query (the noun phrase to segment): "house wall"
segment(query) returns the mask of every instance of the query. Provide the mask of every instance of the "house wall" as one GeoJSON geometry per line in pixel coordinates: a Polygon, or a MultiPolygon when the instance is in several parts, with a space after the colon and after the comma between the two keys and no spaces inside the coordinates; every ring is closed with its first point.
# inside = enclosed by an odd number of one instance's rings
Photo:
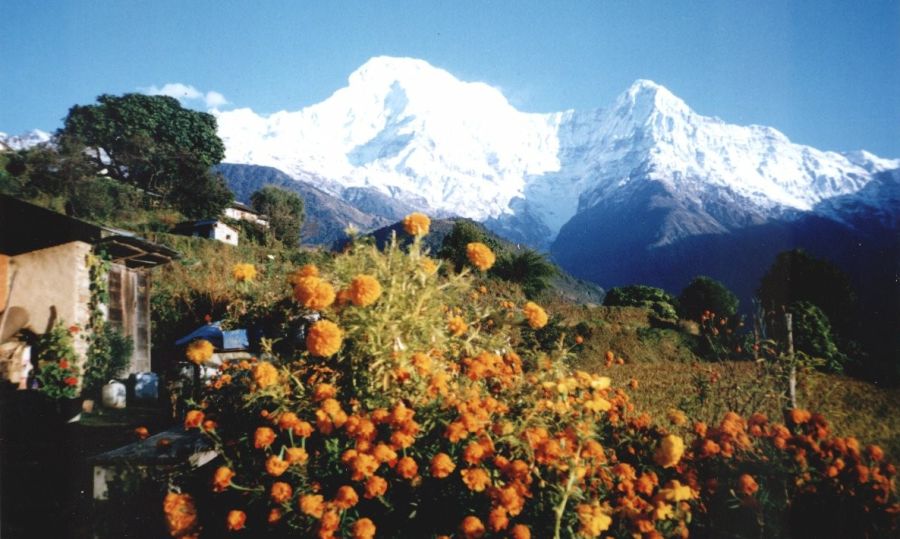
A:
{"type": "Polygon", "coordinates": [[[218,222],[213,226],[211,238],[226,243],[237,246],[238,244],[238,232],[230,227],[219,222],[218,222]]]}
{"type": "MultiPolygon", "coordinates": [[[[89,320],[90,278],[86,257],[93,247],[88,243],[77,241],[14,256],[9,259],[9,272],[16,274],[14,286],[9,293],[9,305],[22,307],[28,313],[30,329],[39,334],[43,334],[54,319],[63,322],[66,326],[77,325],[83,328],[87,326],[89,320]]],[[[84,362],[88,345],[83,338],[75,338],[75,345],[80,367],[84,362]]]]}
{"type": "Polygon", "coordinates": [[[149,271],[145,269],[130,269],[118,264],[112,264],[108,275],[109,283],[109,303],[107,307],[107,316],[109,323],[123,334],[132,338],[134,349],[127,373],[146,372],[151,371],[150,316],[150,280],[149,271]]]}

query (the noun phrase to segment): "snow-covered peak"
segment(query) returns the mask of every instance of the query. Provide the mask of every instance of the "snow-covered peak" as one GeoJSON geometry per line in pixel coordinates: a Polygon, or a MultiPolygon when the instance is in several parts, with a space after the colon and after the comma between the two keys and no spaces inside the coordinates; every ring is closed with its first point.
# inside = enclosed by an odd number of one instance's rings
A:
{"type": "Polygon", "coordinates": [[[877,172],[900,167],[900,163],[863,152],[840,154],[791,143],[785,135],[768,126],[737,126],[699,114],[662,85],[649,80],[637,80],[605,109],[544,114],[525,113],[515,109],[497,88],[484,83],[458,80],[451,73],[414,58],[374,57],[351,74],[346,85],[322,102],[296,111],[260,116],[249,109],[215,112],[226,149],[226,162],[269,165],[298,178],[309,173],[335,181],[324,188],[341,197],[346,188],[366,187],[407,202],[426,200],[430,207],[422,210],[460,215],[480,220],[503,219],[526,211],[549,229],[551,237],[576,213],[605,198],[620,196],[635,182],[658,181],[694,208],[723,207],[738,200],[756,216],[813,210],[822,200],[859,192],[877,172]]]}
{"type": "Polygon", "coordinates": [[[18,135],[10,135],[0,132],[0,145],[4,146],[14,151],[28,149],[51,140],[51,134],[39,129],[35,129],[18,135]]]}
{"type": "Polygon", "coordinates": [[[628,89],[617,98],[613,109],[617,115],[629,116],[638,121],[646,121],[654,115],[663,116],[672,118],[685,117],[693,113],[684,101],[673,94],[666,88],[650,80],[638,79],[628,89]]]}

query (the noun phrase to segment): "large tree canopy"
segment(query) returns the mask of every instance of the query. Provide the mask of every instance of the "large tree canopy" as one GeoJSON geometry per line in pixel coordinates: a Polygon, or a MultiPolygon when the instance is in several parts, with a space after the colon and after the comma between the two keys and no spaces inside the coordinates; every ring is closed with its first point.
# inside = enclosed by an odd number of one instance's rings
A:
{"type": "Polygon", "coordinates": [[[255,209],[269,218],[270,227],[275,238],[287,245],[294,246],[298,244],[300,239],[300,230],[304,217],[304,204],[300,196],[292,192],[272,186],[267,186],[251,194],[251,203],[255,209]]]}
{"type": "Polygon", "coordinates": [[[72,106],[58,135],[79,141],[87,148],[97,170],[103,170],[112,178],[132,184],[148,192],[160,195],[191,217],[213,217],[232,199],[223,182],[212,174],[211,167],[224,158],[224,146],[216,133],[216,120],[212,115],[183,108],[176,99],[165,96],[151,96],[140,94],[127,94],[120,96],[102,95],[97,98],[97,104],[72,106]]]}
{"type": "Polygon", "coordinates": [[[799,301],[808,301],[820,308],[828,318],[836,332],[847,338],[855,337],[858,312],[857,296],[847,275],[828,261],[816,258],[801,250],[793,250],[780,253],[761,281],[758,293],[764,307],[770,310],[778,309],[799,301]]]}
{"type": "Polygon", "coordinates": [[[705,276],[699,276],[694,278],[681,293],[678,299],[678,314],[683,318],[699,321],[706,310],[720,317],[730,318],[736,314],[739,303],[738,297],[720,282],[705,276]]]}

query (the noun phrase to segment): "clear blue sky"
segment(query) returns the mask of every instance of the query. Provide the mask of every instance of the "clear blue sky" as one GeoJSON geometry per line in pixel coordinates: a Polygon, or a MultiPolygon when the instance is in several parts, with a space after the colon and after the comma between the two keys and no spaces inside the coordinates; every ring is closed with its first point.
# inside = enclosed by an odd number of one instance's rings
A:
{"type": "Polygon", "coordinates": [[[246,0],[62,1],[8,1],[3,3],[4,26],[0,39],[0,132],[17,133],[33,128],[56,130],[71,105],[91,103],[101,92],[117,94],[169,83],[189,84],[202,92],[219,91],[233,106],[248,107],[260,113],[296,109],[320,101],[345,84],[347,76],[372,55],[417,56],[466,80],[480,80],[499,87],[519,109],[538,112],[606,106],[636,78],[648,78],[663,84],[700,113],[742,124],[754,123],[775,126],[794,141],[830,150],[867,149],[885,157],[900,157],[900,1],[726,1],[628,0],[546,1],[392,1],[325,2],[246,0]]]}

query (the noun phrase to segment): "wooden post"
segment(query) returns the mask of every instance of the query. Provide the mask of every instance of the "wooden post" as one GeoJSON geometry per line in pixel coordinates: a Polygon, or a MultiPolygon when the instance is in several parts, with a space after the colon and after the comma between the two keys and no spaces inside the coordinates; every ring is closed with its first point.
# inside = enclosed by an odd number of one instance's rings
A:
{"type": "Polygon", "coordinates": [[[794,361],[794,349],[792,327],[792,313],[785,313],[785,322],[787,345],[787,349],[788,357],[791,362],[790,369],[788,394],[791,408],[793,409],[797,407],[796,395],[796,365],[794,361]]]}

